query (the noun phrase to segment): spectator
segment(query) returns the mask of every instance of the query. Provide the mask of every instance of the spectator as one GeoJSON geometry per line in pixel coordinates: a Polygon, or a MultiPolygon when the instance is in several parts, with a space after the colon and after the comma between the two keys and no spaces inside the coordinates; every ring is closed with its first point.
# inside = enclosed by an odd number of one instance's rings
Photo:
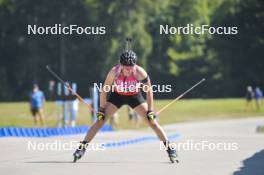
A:
{"type": "Polygon", "coordinates": [[[78,112],[78,108],[79,100],[77,99],[72,102],[71,117],[71,127],[75,127],[76,125],[76,117],[78,112]]]}
{"type": "Polygon", "coordinates": [[[74,99],[76,100],[69,100],[65,102],[67,103],[64,103],[68,106],[65,106],[65,110],[66,108],[64,115],[65,115],[66,123],[65,121],[65,126],[75,127],[76,125],[76,118],[78,111],[78,105],[79,103],[78,99],[74,99]]]}
{"type": "Polygon", "coordinates": [[[38,121],[39,120],[42,126],[45,126],[45,121],[43,111],[44,113],[44,109],[45,97],[43,92],[39,90],[39,89],[38,85],[35,84],[34,83],[32,92],[30,94],[30,104],[31,110],[33,117],[34,124],[37,125],[38,121]]]}
{"type": "MultiPolygon", "coordinates": [[[[71,91],[65,86],[64,93],[65,93],[64,110],[64,126],[75,127],[76,125],[76,118],[78,110],[78,104],[79,102],[71,91]]],[[[77,91],[77,87],[76,83],[72,83],[72,89],[75,93],[77,91]]],[[[68,82],[66,83],[69,85],[71,85],[68,82]]]]}
{"type": "Polygon", "coordinates": [[[245,111],[247,112],[249,109],[252,110],[252,99],[254,98],[254,94],[253,90],[251,86],[248,86],[247,89],[245,97],[246,99],[246,106],[245,111]]]}
{"type": "Polygon", "coordinates": [[[257,110],[260,111],[262,98],[263,96],[263,94],[260,88],[258,87],[256,87],[255,90],[255,97],[257,110]]]}

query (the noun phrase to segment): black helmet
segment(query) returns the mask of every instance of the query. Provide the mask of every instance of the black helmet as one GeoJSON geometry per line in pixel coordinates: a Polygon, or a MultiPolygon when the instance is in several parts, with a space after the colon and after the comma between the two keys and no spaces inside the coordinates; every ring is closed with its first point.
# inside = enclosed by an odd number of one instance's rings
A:
{"type": "Polygon", "coordinates": [[[131,50],[128,50],[124,52],[120,55],[120,63],[127,66],[133,66],[135,65],[137,61],[137,57],[136,53],[131,50]]]}
{"type": "Polygon", "coordinates": [[[132,43],[132,39],[130,38],[126,38],[126,51],[121,54],[120,57],[120,64],[122,64],[128,66],[134,66],[136,64],[137,60],[137,56],[135,52],[133,52],[131,48],[132,48],[131,41],[132,43]]]}

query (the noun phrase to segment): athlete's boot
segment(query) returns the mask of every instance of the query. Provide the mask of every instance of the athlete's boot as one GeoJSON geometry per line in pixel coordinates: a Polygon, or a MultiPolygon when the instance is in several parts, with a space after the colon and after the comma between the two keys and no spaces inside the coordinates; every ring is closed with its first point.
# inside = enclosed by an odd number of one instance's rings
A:
{"type": "Polygon", "coordinates": [[[167,147],[167,150],[166,150],[168,154],[169,158],[172,163],[179,163],[178,159],[177,158],[178,156],[176,151],[174,147],[173,149],[170,144],[168,143],[170,142],[165,143],[167,142],[163,143],[165,144],[165,147],[167,147]]]}
{"type": "Polygon", "coordinates": [[[78,160],[85,154],[86,148],[88,146],[88,142],[85,141],[81,141],[83,142],[79,142],[81,143],[76,151],[75,151],[73,155],[74,157],[73,163],[74,161],[74,163],[78,160]]]}

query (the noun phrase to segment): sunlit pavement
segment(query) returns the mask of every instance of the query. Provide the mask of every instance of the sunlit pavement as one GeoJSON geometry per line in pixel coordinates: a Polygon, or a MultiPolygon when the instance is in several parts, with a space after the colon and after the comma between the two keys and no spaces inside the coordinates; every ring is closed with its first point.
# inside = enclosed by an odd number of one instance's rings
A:
{"type": "MultiPolygon", "coordinates": [[[[180,174],[184,175],[188,174],[192,175],[196,174],[207,175],[224,175],[233,174],[237,175],[250,174],[264,175],[264,134],[256,133],[256,127],[260,124],[264,124],[264,117],[257,118],[239,119],[183,123],[164,126],[166,132],[170,135],[177,133],[181,136],[172,142],[186,146],[179,147],[179,164],[171,164],[165,151],[160,149],[160,144],[156,139],[144,140],[139,142],[107,148],[104,150],[91,150],[87,152],[83,158],[76,163],[72,163],[73,158],[71,150],[40,150],[36,151],[28,149],[28,142],[34,143],[53,143],[57,141],[64,143],[68,143],[71,141],[80,141],[84,135],[78,135],[63,137],[33,138],[0,138],[1,151],[0,164],[1,174],[17,174],[21,175],[36,174],[40,175],[55,174],[94,174],[98,175],[115,174],[137,175],[156,174],[180,174]],[[215,144],[220,143],[233,144],[233,150],[196,150],[188,148],[186,143],[198,144],[203,143],[215,144]]],[[[110,143],[143,137],[151,137],[156,135],[149,129],[144,130],[132,131],[123,131],[100,133],[95,137],[93,143],[110,143]]]]}

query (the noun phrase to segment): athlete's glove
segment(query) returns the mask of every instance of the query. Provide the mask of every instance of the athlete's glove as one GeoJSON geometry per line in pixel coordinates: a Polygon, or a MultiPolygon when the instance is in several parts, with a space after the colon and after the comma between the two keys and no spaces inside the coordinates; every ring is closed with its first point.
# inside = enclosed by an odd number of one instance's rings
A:
{"type": "Polygon", "coordinates": [[[156,117],[155,113],[152,111],[148,111],[147,114],[147,118],[149,121],[153,121],[156,117]]]}
{"type": "Polygon", "coordinates": [[[97,112],[96,116],[98,121],[99,120],[104,120],[105,118],[105,110],[102,108],[100,108],[101,109],[97,112]]]}

